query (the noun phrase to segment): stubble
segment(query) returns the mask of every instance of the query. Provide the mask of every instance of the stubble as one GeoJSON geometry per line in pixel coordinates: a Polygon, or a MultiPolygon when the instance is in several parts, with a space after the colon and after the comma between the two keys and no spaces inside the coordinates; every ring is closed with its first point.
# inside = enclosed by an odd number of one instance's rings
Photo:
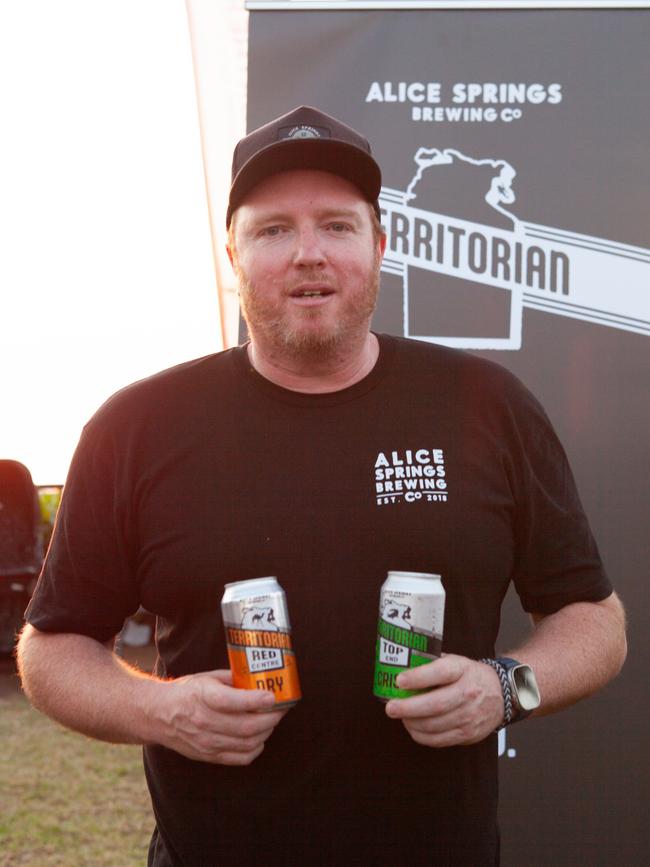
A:
{"type": "MultiPolygon", "coordinates": [[[[377,252],[365,283],[348,299],[334,322],[330,321],[321,307],[305,307],[293,313],[298,314],[290,318],[280,306],[265,296],[264,291],[251,284],[235,256],[233,263],[238,280],[242,314],[253,340],[288,358],[322,360],[338,354],[349,342],[365,336],[377,302],[380,279],[379,275],[381,255],[377,252]]],[[[301,275],[307,283],[311,276],[316,283],[321,278],[319,273],[301,275]]]]}

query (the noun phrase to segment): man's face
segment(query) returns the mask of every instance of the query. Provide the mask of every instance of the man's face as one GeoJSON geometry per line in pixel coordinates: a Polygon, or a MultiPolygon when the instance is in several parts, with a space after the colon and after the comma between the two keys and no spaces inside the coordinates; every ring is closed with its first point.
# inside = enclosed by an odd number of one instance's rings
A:
{"type": "Polygon", "coordinates": [[[254,342],[263,349],[288,356],[325,355],[364,335],[367,331],[376,302],[384,240],[378,237],[373,225],[369,206],[355,186],[335,175],[315,170],[292,170],[272,176],[254,188],[234,214],[229,253],[239,280],[242,311],[254,342]]]}

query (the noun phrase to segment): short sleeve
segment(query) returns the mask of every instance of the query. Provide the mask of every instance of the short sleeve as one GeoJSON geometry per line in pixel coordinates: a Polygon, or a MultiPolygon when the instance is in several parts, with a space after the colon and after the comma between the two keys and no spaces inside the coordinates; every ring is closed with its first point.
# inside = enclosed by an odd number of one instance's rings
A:
{"type": "Polygon", "coordinates": [[[549,615],[572,602],[602,600],[611,594],[612,586],[605,572],[599,552],[582,505],[566,454],[545,412],[538,401],[517,381],[517,391],[510,394],[509,413],[515,442],[513,450],[506,458],[515,500],[515,563],[513,579],[525,611],[549,615]]]}
{"type": "Polygon", "coordinates": [[[107,641],[119,632],[125,618],[138,609],[139,601],[133,566],[133,524],[130,513],[130,482],[125,474],[123,458],[111,434],[91,421],[84,430],[72,461],[58,513],[52,538],[36,588],[25,615],[27,621],[40,630],[47,632],[70,632],[87,635],[101,642],[107,641]]]}

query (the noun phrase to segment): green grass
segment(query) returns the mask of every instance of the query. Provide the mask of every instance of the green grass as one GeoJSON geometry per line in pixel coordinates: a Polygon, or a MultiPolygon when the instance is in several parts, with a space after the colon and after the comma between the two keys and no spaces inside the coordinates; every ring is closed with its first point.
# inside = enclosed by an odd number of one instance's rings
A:
{"type": "Polygon", "coordinates": [[[21,694],[0,698],[0,866],[61,867],[143,867],[153,824],[151,807],[143,773],[140,748],[100,743],[63,729],[30,707],[21,694]]]}

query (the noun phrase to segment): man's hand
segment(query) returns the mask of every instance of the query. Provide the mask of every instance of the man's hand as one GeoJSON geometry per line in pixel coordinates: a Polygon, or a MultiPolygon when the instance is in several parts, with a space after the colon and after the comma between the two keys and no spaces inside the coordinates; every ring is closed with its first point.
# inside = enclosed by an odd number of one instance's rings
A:
{"type": "Polygon", "coordinates": [[[194,760],[233,765],[247,765],[260,755],[268,738],[286,711],[274,710],[275,702],[272,693],[232,688],[230,671],[213,671],[166,680],[133,668],[95,639],[74,633],[43,633],[28,624],[23,631],[18,648],[18,663],[24,689],[33,705],[63,725],[94,738],[114,743],[160,744],[194,760]]]}
{"type": "Polygon", "coordinates": [[[231,672],[222,670],[185,676],[165,683],[158,715],[165,727],[157,741],[191,759],[207,762],[230,765],[248,765],[260,755],[269,736],[285,714],[286,710],[271,710],[275,703],[273,695],[267,691],[238,689],[232,688],[231,672]]]}
{"type": "Polygon", "coordinates": [[[429,692],[403,699],[393,699],[386,704],[386,712],[389,717],[401,720],[414,741],[422,745],[436,748],[475,743],[484,739],[503,722],[504,714],[503,696],[498,676],[490,666],[461,656],[450,654],[432,662],[403,672],[397,678],[397,685],[403,689],[429,689],[429,692]]]}
{"type": "MultiPolygon", "coordinates": [[[[615,593],[601,601],[572,603],[549,615],[533,614],[534,631],[522,645],[503,654],[529,664],[534,670],[543,700],[542,706],[535,712],[536,717],[557,711],[595,692],[619,672],[626,656],[625,611],[615,593]]],[[[405,699],[393,699],[385,706],[388,716],[401,720],[416,742],[433,747],[442,747],[478,742],[495,730],[503,721],[503,699],[498,675],[490,666],[461,656],[447,655],[439,660],[401,673],[397,679],[398,686],[407,689],[432,689],[427,693],[405,699]]]]}

